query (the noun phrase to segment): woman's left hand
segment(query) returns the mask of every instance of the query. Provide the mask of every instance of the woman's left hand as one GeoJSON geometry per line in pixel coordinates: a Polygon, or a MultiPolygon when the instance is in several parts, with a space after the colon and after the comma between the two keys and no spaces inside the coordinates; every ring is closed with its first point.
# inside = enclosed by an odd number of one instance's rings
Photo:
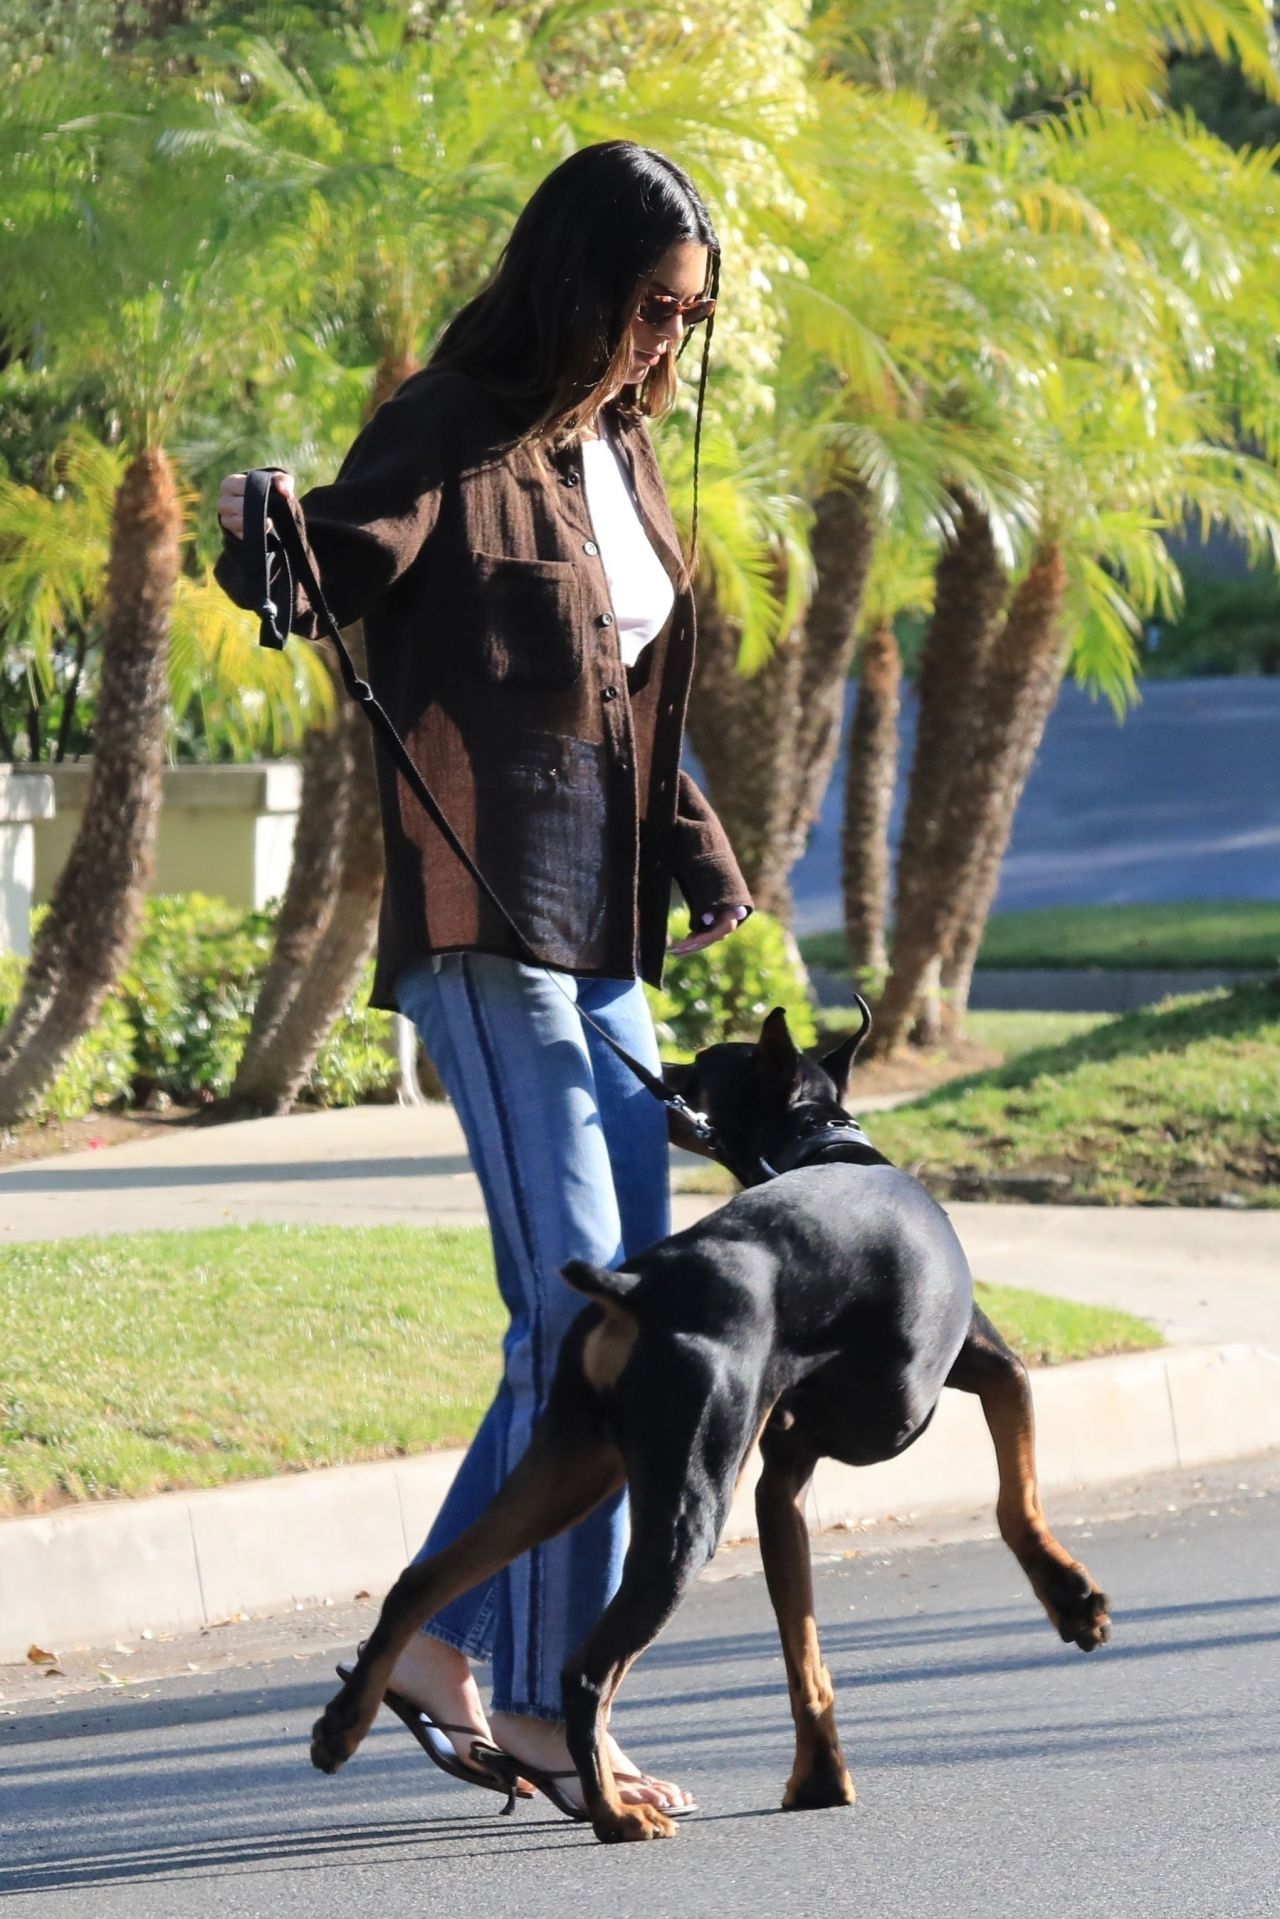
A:
{"type": "Polygon", "coordinates": [[[702,949],[727,936],[747,917],[749,909],[743,906],[722,908],[712,916],[704,916],[705,923],[702,929],[672,943],[669,950],[674,956],[682,956],[702,949]]]}

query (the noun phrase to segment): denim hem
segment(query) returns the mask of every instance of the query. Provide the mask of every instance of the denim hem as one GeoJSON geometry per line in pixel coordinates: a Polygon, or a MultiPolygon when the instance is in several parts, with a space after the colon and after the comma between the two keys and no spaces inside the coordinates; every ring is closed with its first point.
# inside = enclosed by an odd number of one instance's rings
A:
{"type": "Polygon", "coordinates": [[[425,1636],[429,1636],[450,1647],[461,1652],[469,1658],[488,1661],[491,1648],[476,1634],[460,1635],[439,1626],[434,1622],[429,1622],[418,1629],[425,1636]]]}
{"type": "Polygon", "coordinates": [[[489,1709],[490,1713],[501,1713],[513,1716],[531,1718],[551,1723],[561,1724],[564,1720],[563,1703],[552,1709],[525,1703],[504,1703],[495,1692],[492,1698],[489,1709]]]}

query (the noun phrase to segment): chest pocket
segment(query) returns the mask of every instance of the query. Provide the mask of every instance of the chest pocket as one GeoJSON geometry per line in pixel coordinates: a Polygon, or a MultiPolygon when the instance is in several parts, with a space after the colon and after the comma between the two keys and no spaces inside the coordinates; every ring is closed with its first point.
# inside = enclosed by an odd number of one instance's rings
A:
{"type": "Polygon", "coordinates": [[[491,682],[555,690],[570,686],[581,674],[583,662],[583,600],[578,570],[572,562],[516,558],[475,552],[472,556],[475,590],[476,640],[481,674],[491,682]]]}

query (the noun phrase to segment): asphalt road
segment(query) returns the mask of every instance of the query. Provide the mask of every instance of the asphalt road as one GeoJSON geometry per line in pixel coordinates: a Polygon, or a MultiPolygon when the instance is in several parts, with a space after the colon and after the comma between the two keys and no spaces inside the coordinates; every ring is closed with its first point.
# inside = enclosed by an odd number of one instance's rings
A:
{"type": "Polygon", "coordinates": [[[575,1913],[618,1919],[855,1913],[868,1919],[1010,1919],[1068,1910],[1074,1919],[1253,1919],[1277,1911],[1280,1458],[1059,1503],[1057,1524],[1112,1592],[1118,1630],[1113,1645],[1088,1658],[1056,1642],[999,1542],[985,1537],[903,1548],[879,1533],[826,1536],[819,1572],[819,1609],[860,1804],[851,1810],[783,1815],[775,1809],[790,1758],[781,1666],[765,1593],[751,1554],[724,1555],[629,1681],[617,1718],[630,1749],[693,1784],[703,1809],[670,1843],[604,1850],[582,1829],[524,1804],[510,1822],[492,1817],[490,1799],[433,1773],[390,1719],[336,1780],[306,1765],[305,1732],[330,1686],[329,1662],[358,1621],[315,1614],[238,1653],[215,1634],[167,1650],[182,1675],[46,1702],[33,1675],[15,1688],[0,1674],[0,1893],[20,1912],[69,1919],[239,1919],[452,1913],[518,1919],[575,1913]]]}
{"type": "MultiPolygon", "coordinates": [[[[1072,684],[1063,688],[1023,797],[1002,871],[997,905],[1001,911],[1071,904],[1156,903],[1180,900],[1275,899],[1280,887],[1280,678],[1239,678],[1146,683],[1141,701],[1120,723],[1105,700],[1094,701],[1072,684]]],[[[793,877],[798,931],[823,930],[841,925],[840,840],[844,750],[820,817],[793,877]]],[[[915,722],[913,704],[906,701],[902,725],[902,770],[892,831],[895,845],[905,801],[915,722]]]]}

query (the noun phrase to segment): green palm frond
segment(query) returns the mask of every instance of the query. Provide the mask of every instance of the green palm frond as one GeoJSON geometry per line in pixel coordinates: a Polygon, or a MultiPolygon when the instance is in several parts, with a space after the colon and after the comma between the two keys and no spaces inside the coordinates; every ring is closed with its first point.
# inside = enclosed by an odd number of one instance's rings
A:
{"type": "Polygon", "coordinates": [[[890,623],[901,615],[926,615],[933,609],[938,553],[937,545],[923,538],[899,520],[880,530],[875,544],[862,606],[861,625],[864,631],[890,623]]]}
{"type": "MultiPolygon", "coordinates": [[[[51,357],[101,382],[133,449],[160,444],[193,389],[228,372],[246,330],[245,296],[262,272],[241,228],[249,203],[223,161],[167,152],[161,134],[190,113],[185,87],[175,76],[98,62],[35,70],[10,97],[0,97],[0,184],[7,215],[0,241],[0,322],[15,347],[43,362],[51,357]],[[114,88],[114,111],[100,111],[103,73],[104,68],[114,88]]],[[[253,328],[265,338],[279,337],[278,307],[268,300],[253,317],[253,328]]]]}
{"type": "Polygon", "coordinates": [[[1277,97],[1275,37],[1268,0],[1119,0],[1115,5],[1087,7],[1033,0],[993,0],[979,7],[954,5],[945,0],[860,0],[857,6],[821,1],[815,8],[817,35],[827,57],[846,73],[869,85],[913,90],[948,108],[956,119],[971,122],[992,105],[1006,109],[1019,94],[1064,97],[1083,88],[1096,102],[1134,112],[1158,111],[1165,89],[1169,57],[1176,50],[1213,52],[1220,60],[1239,66],[1252,86],[1271,98],[1277,97]]]}
{"type": "MultiPolygon", "coordinates": [[[[812,565],[805,536],[806,509],[802,499],[780,484],[777,442],[758,420],[756,437],[736,436],[721,421],[704,429],[699,478],[699,564],[711,581],[722,613],[741,627],[740,656],[745,670],[755,670],[768,656],[779,635],[796,622],[812,591],[812,565]]],[[[687,528],[692,518],[692,435],[685,429],[678,436],[664,431],[660,445],[664,474],[677,523],[687,528]]]]}
{"type": "Polygon", "coordinates": [[[55,459],[56,485],[52,496],[0,476],[0,652],[23,656],[46,690],[54,648],[69,626],[88,627],[95,623],[102,598],[109,548],[112,505],[126,465],[125,455],[77,432],[64,443],[55,459]]]}
{"type": "Polygon", "coordinates": [[[806,280],[793,279],[786,284],[783,298],[796,341],[806,354],[826,360],[850,389],[850,398],[882,400],[887,386],[905,396],[910,392],[908,380],[895,364],[887,342],[851,309],[821,287],[806,280]]]}
{"type": "Polygon", "coordinates": [[[265,749],[277,754],[297,745],[308,726],[327,723],[334,709],[333,683],[315,649],[299,644],[277,651],[260,647],[252,620],[231,603],[206,568],[199,577],[181,576],[173,608],[170,672],[171,701],[177,715],[196,702],[202,707],[207,738],[224,741],[237,759],[265,749]]]}
{"type": "Polygon", "coordinates": [[[1173,50],[1212,52],[1219,60],[1238,65],[1251,84],[1270,98],[1280,97],[1277,73],[1275,33],[1268,0],[1130,0],[1110,11],[1062,7],[1046,35],[1045,51],[1064,75],[1075,75],[1098,104],[1133,110],[1160,106],[1169,54],[1173,50]]]}

